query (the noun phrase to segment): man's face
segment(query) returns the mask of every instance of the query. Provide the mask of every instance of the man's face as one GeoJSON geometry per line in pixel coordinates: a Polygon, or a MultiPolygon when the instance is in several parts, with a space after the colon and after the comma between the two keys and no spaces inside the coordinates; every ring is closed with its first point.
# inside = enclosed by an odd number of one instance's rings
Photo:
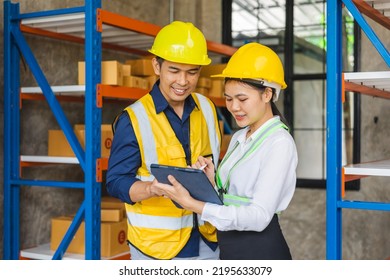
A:
{"type": "Polygon", "coordinates": [[[201,66],[195,65],[177,63],[164,60],[160,65],[155,57],[152,61],[153,67],[156,75],[160,76],[160,83],[159,88],[169,104],[174,105],[178,103],[182,103],[195,89],[200,75],[201,66]]]}

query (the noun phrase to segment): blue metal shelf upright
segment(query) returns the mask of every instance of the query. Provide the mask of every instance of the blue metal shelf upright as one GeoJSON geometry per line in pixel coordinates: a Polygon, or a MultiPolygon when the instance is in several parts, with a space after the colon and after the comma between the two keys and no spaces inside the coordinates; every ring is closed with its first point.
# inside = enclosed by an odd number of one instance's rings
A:
{"type": "MultiPolygon", "coordinates": [[[[362,169],[357,172],[353,167],[348,169],[348,173],[345,172],[346,168],[342,166],[342,97],[343,83],[346,84],[347,78],[343,78],[342,67],[342,9],[344,4],[388,66],[390,67],[390,56],[389,52],[366,21],[362,14],[369,16],[386,28],[390,29],[390,18],[379,12],[375,9],[374,2],[370,6],[367,2],[373,1],[348,0],[329,0],[327,3],[327,197],[326,252],[326,258],[334,260],[337,259],[342,259],[342,208],[369,210],[390,211],[390,203],[369,202],[361,201],[351,201],[343,200],[342,195],[343,185],[345,181],[343,177],[349,175],[358,176],[390,176],[389,170],[387,170],[380,175],[375,174],[376,168],[375,163],[371,163],[366,166],[363,164],[359,165],[362,169]],[[364,169],[364,174],[359,172],[364,169]]],[[[358,90],[352,86],[346,90],[367,94],[379,97],[390,98],[390,91],[380,89],[372,85],[365,87],[361,77],[367,75],[382,83],[390,81],[390,71],[383,71],[381,72],[368,72],[350,73],[348,82],[353,85],[354,77],[359,77],[358,90]]],[[[390,1],[381,1],[386,2],[390,6],[390,1]]]]}
{"type": "MultiPolygon", "coordinates": [[[[102,10],[100,0],[85,0],[84,6],[78,7],[20,14],[19,3],[13,3],[9,0],[4,0],[4,7],[4,241],[4,259],[18,259],[21,251],[19,242],[20,236],[20,203],[19,199],[21,186],[34,186],[84,189],[84,199],[69,229],[52,258],[62,259],[74,235],[82,221],[85,220],[85,259],[101,259],[100,246],[101,242],[100,229],[101,171],[107,168],[107,159],[101,158],[101,126],[103,97],[131,100],[136,100],[148,92],[144,89],[116,86],[101,84],[102,47],[141,56],[149,55],[147,50],[161,27],[150,23],[144,22],[102,10]],[[52,112],[76,155],[75,159],[84,172],[84,181],[78,182],[39,180],[21,178],[20,171],[24,156],[20,154],[21,127],[20,112],[21,91],[19,65],[22,57],[31,70],[40,89],[52,112]],[[84,105],[85,125],[85,151],[80,145],[59,103],[60,97],[70,96],[54,96],[58,87],[51,87],[48,82],[24,37],[24,32],[83,44],[86,69],[84,105]],[[72,31],[57,31],[56,27],[65,21],[71,25],[80,25],[76,28],[64,29],[72,31]],[[110,31],[123,38],[122,44],[109,42],[110,31]],[[106,42],[102,36],[103,27],[112,26],[105,30],[106,42]],[[137,41],[137,49],[127,46],[137,41]],[[84,36],[80,36],[80,30],[84,30],[84,36]],[[46,22],[54,29],[47,27],[46,22]]],[[[231,56],[237,49],[230,46],[208,41],[208,50],[218,55],[231,56]]],[[[225,106],[224,98],[211,98],[217,106],[225,106]]],[[[69,93],[75,86],[64,86],[69,93]]],[[[229,126],[225,129],[230,132],[229,126]]]]}
{"type": "Polygon", "coordinates": [[[19,4],[6,0],[4,4],[4,241],[4,259],[19,259],[20,202],[19,198],[21,186],[35,186],[71,188],[79,188],[84,189],[84,201],[81,205],[66,235],[54,255],[52,259],[61,259],[83,219],[85,223],[85,259],[100,259],[100,210],[101,184],[96,179],[97,162],[100,157],[101,109],[96,104],[97,85],[100,81],[101,69],[101,33],[97,28],[97,12],[101,5],[101,0],[86,0],[84,6],[72,8],[20,14],[19,4]],[[74,13],[85,13],[85,50],[86,72],[85,101],[85,125],[86,133],[85,152],[77,139],[62,109],[20,29],[21,20],[35,18],[70,14],[74,13]],[[49,106],[72,148],[84,173],[84,182],[67,182],[36,180],[24,180],[20,175],[20,82],[19,67],[21,55],[29,67],[42,91],[49,106]]]}

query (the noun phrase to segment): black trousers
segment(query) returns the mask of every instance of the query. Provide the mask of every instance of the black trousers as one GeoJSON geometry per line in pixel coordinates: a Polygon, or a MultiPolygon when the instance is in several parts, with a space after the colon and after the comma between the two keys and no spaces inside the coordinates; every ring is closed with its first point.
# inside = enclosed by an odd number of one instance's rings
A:
{"type": "Polygon", "coordinates": [[[288,245],[284,237],[278,221],[278,216],[275,214],[267,228],[261,232],[251,231],[218,231],[217,234],[220,251],[220,259],[223,260],[291,260],[292,258],[288,245]]]}

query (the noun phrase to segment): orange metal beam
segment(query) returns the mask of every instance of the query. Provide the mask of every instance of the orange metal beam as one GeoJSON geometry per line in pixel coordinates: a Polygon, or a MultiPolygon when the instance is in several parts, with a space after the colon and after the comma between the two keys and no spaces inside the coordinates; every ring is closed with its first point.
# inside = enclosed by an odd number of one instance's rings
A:
{"type": "Polygon", "coordinates": [[[155,37],[161,28],[161,27],[153,24],[137,20],[124,16],[107,11],[106,10],[98,9],[98,13],[101,23],[113,26],[132,31],[151,36],[155,37]]]}
{"type": "Polygon", "coordinates": [[[361,0],[352,0],[361,13],[362,13],[369,17],[378,23],[382,25],[388,29],[390,29],[390,19],[371,6],[365,1],[361,0]]]}
{"type": "Polygon", "coordinates": [[[208,41],[207,42],[207,46],[209,51],[212,52],[228,56],[234,55],[233,54],[238,49],[227,45],[224,45],[219,43],[208,41]]]}
{"type": "Polygon", "coordinates": [[[100,158],[96,160],[96,181],[98,182],[102,182],[103,178],[103,171],[108,169],[108,158],[100,158]]]}
{"type": "Polygon", "coordinates": [[[138,88],[127,87],[115,86],[101,84],[97,84],[97,106],[102,107],[103,97],[113,98],[117,98],[129,100],[133,100],[133,101],[137,100],[149,92],[149,90],[138,88]]]}
{"type": "Polygon", "coordinates": [[[379,89],[366,86],[354,83],[349,82],[345,82],[345,90],[350,91],[356,92],[360,92],[360,93],[377,97],[381,97],[383,98],[390,99],[390,92],[384,91],[379,89]]]}
{"type": "MultiPolygon", "coordinates": [[[[59,96],[56,96],[57,100],[61,101],[74,102],[84,102],[84,96],[70,96],[63,95],[59,96]]],[[[45,96],[42,94],[34,94],[22,93],[20,94],[21,100],[45,100],[45,96]]]]}
{"type": "Polygon", "coordinates": [[[57,39],[83,44],[84,44],[84,39],[82,38],[66,34],[59,33],[46,30],[38,28],[28,26],[21,24],[20,29],[22,32],[37,35],[52,38],[57,39]]]}
{"type": "MultiPolygon", "coordinates": [[[[159,31],[160,31],[161,27],[153,24],[137,20],[123,16],[101,9],[97,12],[101,15],[99,16],[101,23],[97,23],[99,25],[105,24],[125,29],[154,37],[155,37],[159,31]]],[[[214,42],[207,41],[207,46],[209,51],[220,54],[231,56],[237,49],[233,47],[214,42]]]]}
{"type": "MultiPolygon", "coordinates": [[[[66,34],[54,32],[38,28],[35,28],[24,25],[20,25],[20,28],[22,32],[50,38],[57,39],[64,41],[72,42],[75,43],[84,44],[85,41],[84,38],[66,34]]],[[[106,43],[103,42],[102,45],[103,48],[108,49],[134,54],[142,56],[145,56],[149,54],[148,52],[137,49],[127,47],[119,46],[114,44],[106,43]]]]}
{"type": "MultiPolygon", "coordinates": [[[[103,30],[103,24],[105,24],[131,31],[150,36],[155,37],[161,28],[160,26],[127,17],[104,10],[98,8],[97,26],[98,30],[102,32],[103,30]]],[[[80,44],[84,44],[84,38],[79,37],[67,34],[59,33],[38,28],[28,26],[21,24],[20,28],[22,32],[42,36],[80,44]]],[[[233,47],[211,41],[207,41],[207,45],[210,52],[212,52],[228,56],[231,56],[237,49],[233,47]]],[[[149,52],[141,50],[103,42],[101,47],[105,48],[144,56],[151,54],[149,52]]]]}
{"type": "Polygon", "coordinates": [[[347,182],[361,179],[369,176],[365,175],[345,175],[345,182],[347,182]]]}

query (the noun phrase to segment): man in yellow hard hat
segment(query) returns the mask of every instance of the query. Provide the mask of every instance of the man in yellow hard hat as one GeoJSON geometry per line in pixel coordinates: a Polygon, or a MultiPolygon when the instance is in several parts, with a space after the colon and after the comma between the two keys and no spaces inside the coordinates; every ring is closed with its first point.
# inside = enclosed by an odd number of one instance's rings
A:
{"type": "Polygon", "coordinates": [[[212,156],[215,164],[218,163],[221,139],[215,105],[207,98],[194,92],[202,66],[212,62],[207,54],[207,45],[203,34],[191,23],[175,21],[160,29],[149,52],[156,56],[151,60],[155,74],[160,77],[149,93],[125,109],[113,125],[115,133],[111,149],[107,174],[107,189],[109,194],[122,200],[126,206],[128,222],[128,241],[132,259],[219,259],[219,250],[216,238],[216,229],[210,224],[201,220],[196,213],[176,207],[171,200],[163,196],[155,187],[156,182],[150,171],[150,164],[155,163],[185,167],[196,162],[199,156],[212,156]]]}

